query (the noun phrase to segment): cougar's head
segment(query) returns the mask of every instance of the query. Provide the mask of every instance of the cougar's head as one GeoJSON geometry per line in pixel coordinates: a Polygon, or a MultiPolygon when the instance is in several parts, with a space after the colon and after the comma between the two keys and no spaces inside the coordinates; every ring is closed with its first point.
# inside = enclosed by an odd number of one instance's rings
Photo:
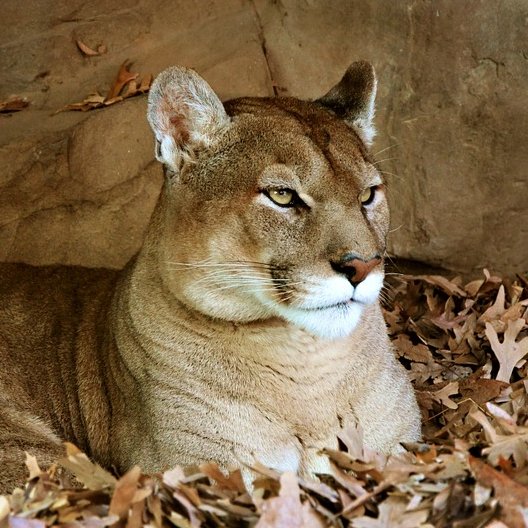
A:
{"type": "Polygon", "coordinates": [[[155,250],[157,264],[166,287],[185,305],[217,319],[245,322],[277,317],[319,336],[332,339],[352,333],[365,307],[375,302],[382,286],[384,244],[389,222],[383,181],[367,149],[373,137],[372,122],[376,84],[373,67],[363,61],[352,64],[340,82],[323,97],[311,102],[287,98],[244,98],[222,103],[203,79],[190,69],[172,67],[159,75],[152,87],[149,98],[148,118],[156,137],[156,158],[165,165],[166,181],[146,242],[155,250]]]}

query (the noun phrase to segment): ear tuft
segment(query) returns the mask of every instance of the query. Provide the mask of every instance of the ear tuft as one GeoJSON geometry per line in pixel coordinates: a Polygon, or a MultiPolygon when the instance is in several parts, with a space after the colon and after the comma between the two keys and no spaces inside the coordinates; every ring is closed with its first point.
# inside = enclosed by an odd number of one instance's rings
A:
{"type": "Polygon", "coordinates": [[[316,101],[332,110],[338,116],[342,118],[359,133],[366,145],[370,146],[376,133],[373,124],[373,120],[375,109],[375,100],[377,88],[377,80],[373,66],[369,62],[359,61],[353,63],[347,70],[340,82],[336,85],[325,95],[316,101]]]}
{"type": "Polygon", "coordinates": [[[193,70],[181,67],[171,67],[159,74],[155,80],[149,92],[147,117],[157,139],[156,158],[175,172],[179,171],[183,163],[193,159],[195,151],[207,147],[213,143],[217,133],[229,123],[229,119],[220,100],[207,83],[193,70]]]}

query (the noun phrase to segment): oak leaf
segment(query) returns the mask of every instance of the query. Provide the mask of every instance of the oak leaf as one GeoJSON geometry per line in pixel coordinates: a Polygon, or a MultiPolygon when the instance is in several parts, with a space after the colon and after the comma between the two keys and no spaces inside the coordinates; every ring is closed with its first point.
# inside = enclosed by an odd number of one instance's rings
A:
{"type": "Polygon", "coordinates": [[[502,381],[509,383],[514,369],[518,362],[528,354],[528,336],[516,343],[516,338],[525,325],[525,320],[521,318],[515,321],[508,321],[506,329],[504,333],[504,338],[502,343],[499,342],[497,333],[491,324],[487,321],[485,333],[489,341],[493,351],[499,362],[500,366],[496,378],[498,381],[502,381]]]}

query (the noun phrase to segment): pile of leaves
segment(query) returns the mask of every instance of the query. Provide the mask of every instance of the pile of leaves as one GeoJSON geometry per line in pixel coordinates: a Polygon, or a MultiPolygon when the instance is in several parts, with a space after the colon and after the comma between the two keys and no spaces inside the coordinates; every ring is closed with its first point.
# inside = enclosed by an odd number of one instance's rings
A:
{"type": "Polygon", "coordinates": [[[439,276],[399,276],[386,293],[386,319],[398,354],[413,379],[423,413],[424,443],[407,445],[407,453],[389,457],[363,449],[360,430],[348,429],[340,433],[340,450],[325,450],[331,462],[331,475],[322,475],[319,482],[303,480],[291,473],[279,474],[261,466],[255,466],[260,476],[247,491],[239,471],[223,474],[214,464],[204,464],[192,471],[176,468],[161,475],[145,476],[136,466],[119,479],[97,466],[70,444],[65,458],[47,471],[41,471],[35,459],[28,455],[29,478],[26,487],[0,499],[0,527],[35,528],[56,525],[66,528],[91,527],[179,527],[246,526],[292,528],[348,527],[365,528],[472,527],[528,527],[528,328],[528,280],[505,280],[484,271],[484,278],[465,284],[459,279],[449,280],[439,276]],[[77,487],[71,485],[61,472],[64,467],[77,478],[77,487]]]}

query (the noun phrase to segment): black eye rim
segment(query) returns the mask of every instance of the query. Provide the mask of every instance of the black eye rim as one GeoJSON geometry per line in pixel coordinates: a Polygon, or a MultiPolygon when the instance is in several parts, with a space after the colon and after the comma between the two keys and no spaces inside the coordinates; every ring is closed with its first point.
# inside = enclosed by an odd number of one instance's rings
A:
{"type": "Polygon", "coordinates": [[[378,191],[380,186],[378,185],[374,185],[367,188],[372,192],[369,198],[369,199],[363,202],[362,201],[360,206],[365,207],[371,204],[374,200],[378,191]]]}
{"type": "Polygon", "coordinates": [[[307,207],[307,205],[302,201],[297,192],[293,189],[285,187],[272,187],[259,190],[261,193],[268,197],[268,199],[278,206],[284,208],[307,207]],[[292,201],[287,204],[282,204],[278,203],[272,198],[270,194],[273,191],[283,191],[292,193],[292,201]]]}

